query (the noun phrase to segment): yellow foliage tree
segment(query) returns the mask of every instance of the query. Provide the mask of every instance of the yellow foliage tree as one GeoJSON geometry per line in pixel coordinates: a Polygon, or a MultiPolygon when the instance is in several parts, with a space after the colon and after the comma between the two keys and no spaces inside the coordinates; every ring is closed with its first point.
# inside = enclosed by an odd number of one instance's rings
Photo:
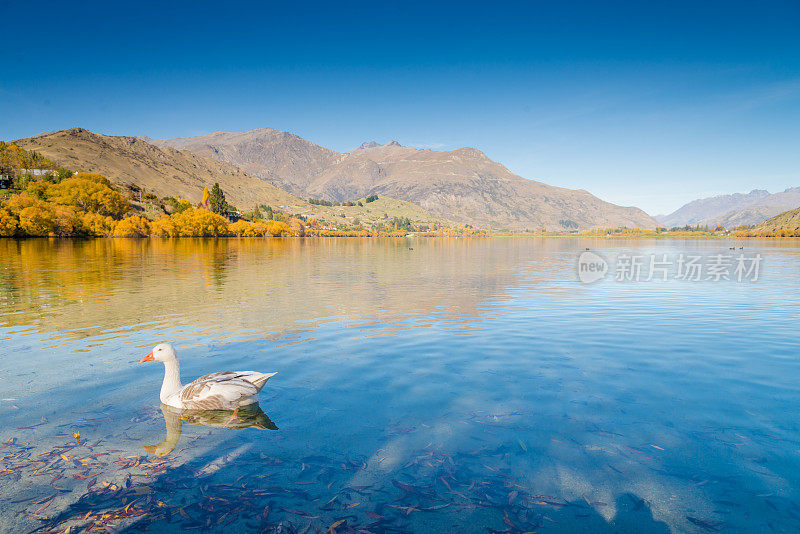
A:
{"type": "Polygon", "coordinates": [[[289,219],[289,225],[291,226],[292,230],[296,236],[300,237],[304,237],[306,234],[306,228],[300,219],[293,217],[289,219]]]}
{"type": "Polygon", "coordinates": [[[13,195],[4,203],[4,207],[12,213],[18,216],[22,210],[28,207],[36,205],[37,203],[41,204],[42,202],[26,194],[16,194],[18,195],[13,195]]]}
{"type": "Polygon", "coordinates": [[[47,191],[52,183],[42,180],[38,180],[36,181],[32,181],[27,184],[25,190],[28,195],[36,199],[45,200],[47,195],[47,191]]]}
{"type": "Polygon", "coordinates": [[[104,185],[112,189],[112,184],[110,180],[102,174],[96,173],[79,172],[75,173],[73,177],[76,178],[87,180],[100,184],[104,185]]]}
{"type": "Polygon", "coordinates": [[[178,229],[179,235],[185,237],[214,237],[225,236],[229,234],[228,222],[225,218],[221,216],[204,209],[191,208],[172,216],[174,222],[178,229]]]}
{"type": "Polygon", "coordinates": [[[54,234],[61,237],[72,236],[81,233],[83,229],[82,221],[80,216],[72,206],[52,206],[53,218],[54,234]]]}
{"type": "Polygon", "coordinates": [[[84,211],[119,218],[129,210],[130,206],[121,194],[111,188],[109,181],[101,175],[80,173],[71,178],[66,179],[57,184],[52,184],[47,187],[45,193],[48,200],[58,204],[73,206],[84,211]]]}
{"type": "Polygon", "coordinates": [[[55,235],[56,228],[55,215],[54,210],[46,203],[42,202],[38,202],[23,209],[19,212],[19,225],[21,230],[28,236],[46,236],[55,235]]]}
{"type": "Polygon", "coordinates": [[[229,226],[231,234],[242,237],[257,237],[266,236],[279,237],[284,235],[289,236],[293,235],[294,231],[287,223],[280,221],[261,221],[251,222],[240,220],[229,226]]]}
{"type": "Polygon", "coordinates": [[[165,216],[151,223],[151,231],[152,235],[160,237],[178,237],[180,233],[179,229],[173,217],[165,216]]]}
{"type": "Polygon", "coordinates": [[[90,236],[103,237],[113,235],[115,230],[116,222],[111,216],[105,216],[95,213],[82,214],[81,220],[83,232],[90,236]]]}
{"type": "Polygon", "coordinates": [[[266,233],[274,237],[287,236],[293,235],[293,231],[291,227],[286,223],[282,221],[268,221],[264,224],[266,227],[266,233]]]}
{"type": "Polygon", "coordinates": [[[255,228],[253,224],[247,221],[243,220],[239,220],[229,226],[229,230],[232,235],[240,237],[251,237],[256,236],[255,228]]]}
{"type": "Polygon", "coordinates": [[[114,237],[146,237],[150,232],[150,226],[147,220],[139,216],[133,215],[120,220],[116,225],[114,232],[114,237]]]}
{"type": "Polygon", "coordinates": [[[19,226],[19,222],[16,216],[6,209],[0,208],[0,236],[5,237],[10,237],[16,234],[19,226]]]}

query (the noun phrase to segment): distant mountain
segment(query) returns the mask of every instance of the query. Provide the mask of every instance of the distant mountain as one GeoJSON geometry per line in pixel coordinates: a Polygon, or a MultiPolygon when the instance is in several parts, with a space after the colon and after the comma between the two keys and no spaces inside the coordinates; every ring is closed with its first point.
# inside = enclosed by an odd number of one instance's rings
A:
{"type": "MultiPolygon", "coordinates": [[[[344,155],[319,146],[290,133],[269,128],[264,128],[241,133],[218,132],[191,138],[179,139],[153,140],[148,138],[148,142],[160,147],[170,147],[181,150],[188,150],[203,156],[230,163],[259,178],[295,195],[306,197],[319,195],[310,193],[313,183],[325,169],[337,163],[344,155]]],[[[338,197],[324,197],[330,200],[349,200],[365,195],[352,195],[346,198],[338,197]]]]}
{"type": "Polygon", "coordinates": [[[698,224],[705,220],[723,215],[731,211],[744,208],[770,195],[767,190],[753,190],[747,194],[738,193],[705,198],[693,201],[683,206],[669,215],[655,217],[662,226],[672,227],[698,224]]]}
{"type": "Polygon", "coordinates": [[[783,192],[772,194],[744,208],[733,210],[720,216],[710,218],[700,223],[711,227],[719,225],[727,228],[744,225],[756,225],[780,213],[800,206],[800,187],[787,189],[783,192]]]}
{"type": "Polygon", "coordinates": [[[377,142],[373,140],[374,141],[366,142],[362,143],[357,149],[357,150],[361,149],[365,149],[374,148],[380,146],[377,142]]]}
{"type": "Polygon", "coordinates": [[[585,229],[595,227],[655,227],[655,221],[638,208],[622,207],[601,200],[585,191],[560,188],[517,176],[476,149],[466,148],[450,151],[435,151],[404,147],[395,141],[380,145],[373,140],[348,153],[339,153],[320,146],[289,133],[268,128],[240,133],[216,133],[191,138],[150,141],[159,146],[188,150],[234,164],[249,173],[299,196],[342,201],[378,194],[412,202],[441,217],[483,227],[519,229],[585,229]]]}
{"type": "Polygon", "coordinates": [[[735,227],[734,226],[758,224],[777,214],[800,205],[800,188],[790,188],[782,192],[771,194],[765,190],[754,190],[747,194],[739,193],[706,198],[693,201],[683,206],[669,215],[655,217],[662,226],[670,227],[690,225],[735,227]]]}
{"type": "Polygon", "coordinates": [[[276,206],[303,203],[290,194],[225,162],[203,157],[191,152],[157,147],[138,138],[100,135],[81,128],[73,128],[68,130],[45,133],[15,142],[26,150],[35,150],[51,160],[71,169],[104,174],[112,181],[123,186],[134,184],[161,197],[177,195],[195,202],[200,201],[204,187],[219,181],[225,192],[227,200],[239,208],[250,208],[258,204],[271,204],[276,206]]]}

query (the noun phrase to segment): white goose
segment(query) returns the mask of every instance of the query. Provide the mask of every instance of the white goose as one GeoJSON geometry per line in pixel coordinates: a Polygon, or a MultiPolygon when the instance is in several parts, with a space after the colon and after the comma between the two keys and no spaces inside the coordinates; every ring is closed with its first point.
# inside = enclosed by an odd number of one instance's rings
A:
{"type": "Polygon", "coordinates": [[[278,373],[263,373],[250,371],[236,372],[221,372],[205,375],[184,386],[181,384],[179,364],[174,347],[168,343],[163,343],[154,347],[152,351],[141,359],[140,362],[155,361],[164,362],[165,374],[160,393],[160,399],[163,404],[183,410],[235,410],[232,419],[237,416],[239,407],[257,403],[259,392],[267,380],[278,373]]]}

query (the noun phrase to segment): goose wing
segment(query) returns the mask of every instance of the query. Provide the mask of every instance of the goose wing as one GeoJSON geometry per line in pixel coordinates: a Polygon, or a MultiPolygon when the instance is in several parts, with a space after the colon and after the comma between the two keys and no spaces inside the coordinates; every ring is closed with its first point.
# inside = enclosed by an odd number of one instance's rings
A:
{"type": "Polygon", "coordinates": [[[225,410],[234,409],[243,404],[256,402],[252,399],[258,395],[258,388],[235,372],[221,372],[202,376],[182,389],[180,393],[180,397],[184,408],[200,410],[225,410]]]}
{"type": "Polygon", "coordinates": [[[263,388],[264,384],[273,376],[278,373],[275,372],[271,373],[265,373],[250,371],[241,371],[237,372],[222,372],[210,374],[199,378],[198,380],[208,379],[214,377],[229,379],[241,379],[251,383],[256,386],[259,391],[263,388]]]}

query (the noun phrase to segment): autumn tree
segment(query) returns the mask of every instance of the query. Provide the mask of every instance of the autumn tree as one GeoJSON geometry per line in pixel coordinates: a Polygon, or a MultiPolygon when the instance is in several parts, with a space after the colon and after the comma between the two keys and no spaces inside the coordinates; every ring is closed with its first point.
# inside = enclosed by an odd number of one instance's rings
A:
{"type": "Polygon", "coordinates": [[[139,216],[134,215],[121,220],[116,225],[113,236],[118,237],[146,237],[150,232],[150,226],[149,221],[139,216]]]}
{"type": "MultiPolygon", "coordinates": [[[[48,200],[57,204],[70,205],[87,212],[98,213],[105,216],[120,217],[129,210],[130,206],[121,194],[112,189],[110,181],[102,175],[86,173],[78,173],[74,177],[63,180],[56,184],[50,184],[46,186],[45,194],[48,200]]],[[[31,187],[41,188],[41,184],[47,184],[47,182],[33,183],[31,187]]]]}
{"type": "Polygon", "coordinates": [[[46,236],[55,235],[56,226],[54,210],[47,203],[41,202],[37,202],[32,205],[26,207],[19,212],[20,229],[28,236],[46,236]]]}
{"type": "Polygon", "coordinates": [[[0,237],[8,237],[13,236],[16,234],[19,222],[15,216],[8,210],[0,208],[0,237]]]}
{"type": "MultiPolygon", "coordinates": [[[[186,237],[213,237],[226,236],[229,232],[227,220],[221,216],[203,209],[190,208],[178,214],[172,216],[171,218],[177,229],[179,236],[186,237]]],[[[166,224],[161,224],[159,229],[166,228],[166,224]]]]}

